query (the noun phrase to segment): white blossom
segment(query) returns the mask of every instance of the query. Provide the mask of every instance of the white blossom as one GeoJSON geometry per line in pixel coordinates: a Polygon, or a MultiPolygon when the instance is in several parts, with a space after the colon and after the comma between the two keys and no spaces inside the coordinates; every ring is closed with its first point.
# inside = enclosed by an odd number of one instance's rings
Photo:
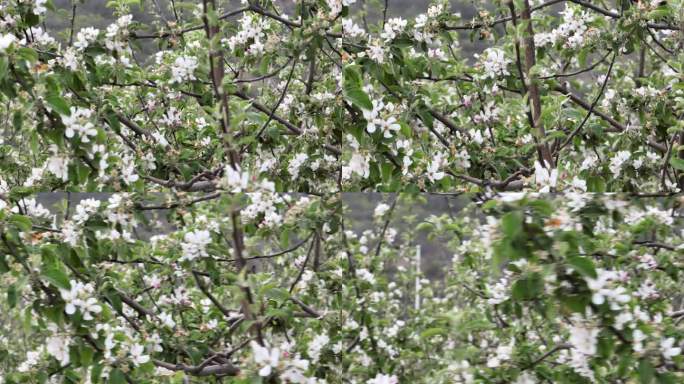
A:
{"type": "Polygon", "coordinates": [[[198,257],[207,257],[206,246],[211,243],[211,236],[209,230],[197,230],[195,231],[186,233],[184,236],[184,242],[181,244],[183,255],[180,259],[181,261],[186,260],[193,260],[198,257]]]}
{"type": "Polygon", "coordinates": [[[609,167],[614,176],[616,177],[620,175],[622,167],[630,158],[631,153],[628,151],[624,150],[616,153],[611,159],[609,167]]]}
{"type": "Polygon", "coordinates": [[[26,355],[26,359],[17,367],[17,371],[23,373],[27,372],[37,365],[41,354],[41,350],[28,351],[26,355]]]}
{"type": "Polygon", "coordinates": [[[295,180],[298,176],[301,167],[305,164],[309,157],[306,153],[298,153],[290,162],[288,168],[288,172],[295,180]]]}
{"type": "Polygon", "coordinates": [[[377,205],[374,211],[373,216],[377,218],[377,217],[381,217],[383,216],[389,211],[390,207],[388,204],[381,203],[377,205]]]}
{"type": "Polygon", "coordinates": [[[388,375],[380,373],[378,373],[374,378],[367,381],[367,384],[398,384],[399,382],[397,376],[393,375],[388,375]]]}
{"type": "Polygon", "coordinates": [[[161,312],[158,316],[161,323],[165,326],[169,328],[174,328],[176,324],[171,313],[161,312]]]}
{"type": "Polygon", "coordinates": [[[326,347],[330,340],[326,334],[317,334],[313,339],[308,345],[307,355],[311,358],[313,362],[317,362],[319,360],[322,349],[326,347]]]}
{"type": "Polygon", "coordinates": [[[548,193],[552,189],[556,187],[558,179],[558,172],[557,168],[552,168],[549,164],[545,162],[545,167],[537,161],[535,161],[535,183],[540,187],[539,192],[542,193],[548,193]]]}
{"type": "Polygon", "coordinates": [[[62,368],[70,363],[69,347],[71,340],[68,336],[53,335],[46,340],[46,351],[57,360],[59,361],[62,368]]]}
{"type": "Polygon", "coordinates": [[[352,38],[357,37],[364,36],[365,32],[358,24],[354,23],[351,18],[342,18],[342,32],[344,36],[347,36],[352,38]]]}
{"type": "Polygon", "coordinates": [[[34,4],[33,13],[36,15],[44,15],[47,10],[46,6],[47,0],[34,0],[34,4]]]}
{"type": "Polygon", "coordinates": [[[99,33],[99,29],[91,27],[81,29],[77,34],[76,39],[73,46],[80,50],[84,50],[97,39],[99,33]]]}
{"type": "Polygon", "coordinates": [[[82,224],[88,220],[90,216],[98,210],[101,204],[101,201],[91,198],[80,201],[76,207],[76,211],[72,219],[78,224],[82,224]]]}
{"type": "Polygon", "coordinates": [[[5,35],[0,35],[0,53],[4,52],[6,49],[16,41],[16,37],[12,34],[3,34],[5,35]]]}
{"type": "Polygon", "coordinates": [[[385,59],[385,48],[382,42],[377,40],[368,46],[366,53],[368,54],[368,57],[380,64],[384,63],[385,59]]]}
{"type": "Polygon", "coordinates": [[[515,342],[512,339],[509,344],[502,344],[497,347],[495,356],[490,356],[487,362],[487,367],[492,368],[496,368],[500,366],[502,362],[510,360],[513,350],[515,342]]]}
{"type": "Polygon", "coordinates": [[[181,56],[176,58],[171,69],[172,73],[171,76],[170,83],[181,83],[186,81],[195,80],[194,71],[198,67],[198,63],[197,58],[190,56],[181,56]]]}
{"type": "Polygon", "coordinates": [[[242,192],[248,188],[249,182],[249,174],[246,172],[242,172],[239,164],[234,167],[231,165],[226,165],[224,169],[224,176],[222,180],[223,186],[231,192],[236,193],[242,192]]]}
{"type": "Polygon", "coordinates": [[[479,56],[484,73],[484,79],[488,78],[495,79],[500,76],[510,75],[507,69],[508,64],[512,61],[505,57],[504,51],[498,48],[487,48],[480,57],[479,56]]]}
{"type": "Polygon", "coordinates": [[[52,155],[46,162],[45,167],[47,171],[64,182],[68,181],[68,166],[70,161],[69,157],[62,155],[52,155]]]}
{"type": "Polygon", "coordinates": [[[135,344],[130,347],[129,352],[132,361],[136,366],[147,363],[150,360],[150,356],[144,353],[144,346],[140,344],[135,344]]]}
{"type": "Polygon", "coordinates": [[[261,346],[253,340],[250,344],[252,350],[254,362],[261,367],[258,372],[259,376],[266,377],[270,375],[278,366],[280,355],[280,350],[276,348],[269,349],[261,346]]]}
{"type": "Polygon", "coordinates": [[[81,142],[86,143],[90,141],[90,137],[97,136],[97,130],[94,125],[90,120],[93,111],[87,108],[75,107],[71,106],[70,109],[70,115],[66,116],[62,115],[62,121],[66,127],[65,134],[66,138],[73,138],[77,133],[81,142]]]}
{"type": "Polygon", "coordinates": [[[445,176],[445,172],[439,170],[446,164],[444,156],[441,152],[438,152],[433,159],[428,165],[426,170],[426,174],[429,179],[433,182],[441,180],[445,176]]]}
{"type": "Polygon", "coordinates": [[[348,165],[342,167],[342,171],[343,179],[349,179],[352,173],[357,174],[363,178],[368,178],[370,174],[370,164],[367,156],[365,156],[359,153],[353,153],[348,165]]]}
{"type": "Polygon", "coordinates": [[[70,289],[60,289],[60,295],[66,304],[65,311],[68,315],[73,315],[78,309],[82,314],[84,320],[93,320],[93,314],[97,314],[102,311],[102,307],[98,303],[97,299],[93,297],[94,293],[94,289],[93,285],[89,283],[85,284],[79,281],[71,280],[70,283],[70,289]]]}
{"type": "Polygon", "coordinates": [[[599,328],[587,327],[583,325],[574,325],[569,329],[570,336],[569,341],[573,348],[585,355],[592,356],[596,354],[597,348],[597,337],[599,332],[599,328]]]}
{"type": "Polygon", "coordinates": [[[667,360],[669,360],[673,357],[681,354],[682,350],[680,347],[674,347],[675,343],[675,339],[672,337],[670,337],[665,339],[661,340],[660,345],[661,352],[663,357],[667,360]]]}

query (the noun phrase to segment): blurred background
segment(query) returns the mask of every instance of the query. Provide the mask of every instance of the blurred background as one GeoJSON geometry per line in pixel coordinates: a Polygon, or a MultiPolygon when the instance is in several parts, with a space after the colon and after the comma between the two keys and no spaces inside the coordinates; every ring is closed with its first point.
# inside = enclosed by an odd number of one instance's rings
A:
{"type": "MultiPolygon", "coordinates": [[[[82,28],[91,26],[103,30],[116,19],[112,8],[106,5],[112,0],[53,0],[55,7],[55,11],[48,11],[44,26],[54,36],[64,42],[68,41],[71,21],[74,14],[74,28],[76,32],[82,28]]],[[[188,19],[194,7],[201,6],[201,1],[186,2],[171,0],[141,0],[129,2],[134,20],[138,22],[150,32],[155,30],[159,26],[175,21],[174,7],[181,20],[188,19]]],[[[361,25],[367,24],[370,30],[381,19],[385,4],[385,0],[358,0],[351,6],[351,16],[361,25]]],[[[432,0],[387,0],[387,17],[402,17],[411,20],[421,13],[425,13],[432,0]]],[[[492,1],[472,0],[450,0],[451,11],[460,13],[465,21],[472,19],[476,15],[477,9],[492,8],[492,1]]],[[[286,14],[293,14],[295,0],[277,0],[273,2],[278,5],[281,11],[286,14]]],[[[463,40],[463,52],[469,55],[480,51],[484,48],[476,40],[471,44],[466,44],[470,39],[463,40]]],[[[143,41],[140,48],[144,56],[148,56],[156,51],[155,43],[151,41],[143,41]]],[[[240,0],[225,0],[220,2],[225,10],[235,9],[242,6],[240,0]]]]}

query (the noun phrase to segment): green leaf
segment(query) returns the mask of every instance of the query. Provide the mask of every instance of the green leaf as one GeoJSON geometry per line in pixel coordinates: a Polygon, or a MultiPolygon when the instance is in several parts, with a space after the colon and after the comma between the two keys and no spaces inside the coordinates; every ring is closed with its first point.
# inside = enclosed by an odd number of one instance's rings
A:
{"type": "Polygon", "coordinates": [[[646,359],[642,359],[640,362],[637,370],[638,374],[639,382],[642,384],[648,384],[652,383],[655,376],[655,370],[651,362],[646,359]]]}
{"type": "Polygon", "coordinates": [[[367,94],[360,88],[344,88],[344,94],[348,101],[360,108],[366,110],[372,110],[373,106],[371,101],[367,94]]]}
{"type": "Polygon", "coordinates": [[[120,369],[116,368],[110,372],[109,377],[109,383],[112,384],[125,384],[126,382],[125,374],[120,370],[120,369]]]}
{"type": "Polygon", "coordinates": [[[581,274],[588,277],[596,279],[597,275],[594,264],[592,260],[588,258],[580,256],[574,256],[569,258],[568,259],[568,264],[570,265],[581,274]]]}
{"type": "Polygon", "coordinates": [[[684,170],[684,159],[681,159],[677,157],[672,157],[670,160],[670,164],[675,168],[679,170],[684,170]]]}
{"type": "Polygon", "coordinates": [[[433,128],[434,119],[427,106],[423,105],[419,105],[416,111],[416,113],[420,118],[425,126],[429,128],[433,128]]]}
{"type": "Polygon", "coordinates": [[[678,380],[674,373],[670,372],[666,372],[662,373],[657,374],[657,382],[660,384],[675,384],[679,381],[678,380]]]}
{"type": "Polygon", "coordinates": [[[9,63],[6,56],[0,56],[0,81],[1,81],[5,78],[9,65],[9,63]]]}
{"type": "Polygon", "coordinates": [[[18,293],[15,285],[13,284],[12,284],[8,287],[7,292],[7,302],[10,307],[10,308],[14,308],[16,306],[18,298],[18,293]]]}
{"type": "Polygon", "coordinates": [[[10,270],[6,260],[6,255],[2,254],[0,254],[0,274],[8,272],[10,270]]]}
{"type": "Polygon", "coordinates": [[[522,230],[523,220],[522,214],[518,211],[512,211],[507,213],[502,217],[501,222],[501,227],[503,232],[506,236],[511,238],[515,237],[520,234],[522,230]]]}
{"type": "Polygon", "coordinates": [[[70,285],[68,277],[64,271],[60,269],[56,266],[51,266],[42,271],[42,276],[48,281],[54,285],[59,288],[65,289],[69,289],[70,285]]]}
{"type": "Polygon", "coordinates": [[[345,67],[343,73],[343,92],[346,99],[354,105],[362,109],[369,110],[373,109],[372,103],[368,95],[362,90],[362,77],[357,65],[350,65],[345,67]]]}
{"type": "Polygon", "coordinates": [[[121,296],[114,290],[110,289],[105,292],[105,297],[107,297],[111,303],[114,309],[119,313],[123,311],[121,296]]]}
{"type": "Polygon", "coordinates": [[[89,167],[85,164],[83,163],[79,163],[76,165],[75,172],[76,170],[77,180],[78,184],[82,184],[86,182],[91,171],[89,167]]]}
{"type": "Polygon", "coordinates": [[[58,95],[53,94],[45,97],[45,99],[52,108],[54,110],[60,114],[68,116],[70,115],[70,109],[68,104],[62,97],[58,95]]]}
{"type": "Polygon", "coordinates": [[[94,354],[94,350],[86,345],[82,345],[79,349],[79,353],[80,361],[83,366],[88,366],[92,363],[94,354]]]}
{"type": "Polygon", "coordinates": [[[289,299],[290,297],[289,293],[286,289],[274,287],[266,291],[266,296],[269,298],[281,303],[289,299]]]}
{"type": "Polygon", "coordinates": [[[587,307],[590,303],[589,295],[570,295],[562,293],[559,298],[564,308],[571,312],[580,313],[584,313],[587,307]]]}
{"type": "Polygon", "coordinates": [[[439,335],[445,335],[447,334],[447,330],[443,328],[435,327],[434,328],[430,328],[422,332],[421,331],[420,338],[423,340],[429,339],[434,336],[439,335]]]}
{"type": "Polygon", "coordinates": [[[19,57],[32,63],[36,62],[38,59],[38,55],[34,49],[23,47],[16,50],[19,57]]]}
{"type": "Polygon", "coordinates": [[[10,216],[9,221],[15,225],[19,230],[24,231],[29,231],[32,227],[32,223],[30,217],[18,214],[13,214],[15,215],[10,216]]]}
{"type": "Polygon", "coordinates": [[[530,300],[539,297],[543,292],[544,286],[543,281],[539,273],[534,273],[526,277],[522,278],[515,282],[512,288],[512,297],[517,300],[530,300]]]}
{"type": "Polygon", "coordinates": [[[660,19],[668,16],[672,14],[673,13],[671,9],[666,7],[660,7],[658,8],[653,10],[649,12],[648,11],[647,18],[650,19],[660,19]]]}
{"type": "Polygon", "coordinates": [[[605,192],[606,190],[606,183],[602,177],[598,176],[591,176],[587,178],[587,186],[588,192],[601,193],[605,192]]]}
{"type": "Polygon", "coordinates": [[[362,76],[358,65],[349,65],[344,68],[343,75],[344,76],[343,83],[351,87],[358,88],[362,87],[362,76]]]}
{"type": "Polygon", "coordinates": [[[435,225],[429,222],[422,222],[416,226],[416,230],[419,231],[429,231],[433,229],[435,225]]]}
{"type": "Polygon", "coordinates": [[[289,229],[283,229],[283,230],[280,235],[279,241],[282,248],[287,248],[289,244],[290,234],[290,233],[289,229]]]}

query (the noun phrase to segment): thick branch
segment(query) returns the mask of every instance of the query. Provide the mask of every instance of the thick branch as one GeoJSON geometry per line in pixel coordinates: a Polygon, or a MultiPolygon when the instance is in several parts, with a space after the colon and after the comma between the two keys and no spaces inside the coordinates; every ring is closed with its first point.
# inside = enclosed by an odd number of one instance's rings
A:
{"type": "Polygon", "coordinates": [[[194,376],[236,376],[240,373],[240,369],[231,363],[226,363],[214,365],[209,365],[204,367],[198,366],[191,366],[183,364],[174,364],[154,359],[153,361],[156,366],[162,367],[174,371],[184,371],[184,372],[194,376]]]}
{"type": "Polygon", "coordinates": [[[536,62],[536,52],[534,40],[534,34],[531,16],[532,11],[528,0],[524,0],[524,9],[520,18],[526,23],[526,33],[524,39],[526,75],[528,83],[528,91],[531,108],[532,116],[533,129],[536,129],[539,142],[538,147],[542,159],[549,167],[553,167],[554,163],[549,146],[545,139],[546,135],[543,124],[539,121],[542,113],[542,108],[540,95],[536,77],[533,73],[532,70],[536,62]]]}

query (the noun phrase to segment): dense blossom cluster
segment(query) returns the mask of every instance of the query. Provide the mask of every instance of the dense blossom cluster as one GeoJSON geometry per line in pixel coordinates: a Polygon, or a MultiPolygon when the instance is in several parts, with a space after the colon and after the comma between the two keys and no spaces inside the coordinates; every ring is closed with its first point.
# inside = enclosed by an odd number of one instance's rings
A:
{"type": "MultiPolygon", "coordinates": [[[[291,383],[322,383],[340,377],[371,383],[397,383],[401,380],[471,383],[498,380],[520,383],[538,383],[545,374],[581,382],[641,376],[636,366],[663,366],[654,373],[659,377],[676,379],[682,362],[682,330],[676,326],[682,311],[673,306],[682,263],[676,256],[684,249],[677,214],[680,200],[627,201],[615,196],[506,194],[481,205],[467,204],[458,215],[441,212],[415,222],[419,196],[392,197],[401,201],[382,201],[369,209],[375,228],[357,231],[352,220],[346,230],[332,228],[337,213],[312,215],[321,207],[321,198],[283,196],[263,190],[245,193],[244,221],[250,234],[248,258],[268,258],[240,286],[223,285],[202,274],[234,251],[224,245],[232,223],[223,213],[237,202],[229,198],[196,206],[196,214],[181,213],[188,228],[155,236],[148,242],[133,239],[120,262],[98,261],[97,250],[110,244],[128,244],[99,227],[96,241],[88,225],[104,219],[110,231],[135,226],[128,195],[114,194],[106,202],[90,198],[80,200],[68,221],[82,240],[68,245],[81,253],[89,243],[88,273],[114,273],[121,278],[111,286],[76,274],[61,284],[62,267],[46,274],[46,288],[56,287],[65,317],[40,331],[45,339],[25,351],[16,364],[16,374],[30,374],[53,362],[74,374],[93,373],[71,353],[82,343],[75,331],[83,326],[102,350],[98,355],[105,367],[97,375],[119,376],[122,362],[131,376],[142,378],[151,371],[160,382],[179,373],[176,363],[166,363],[176,336],[190,345],[203,345],[218,336],[218,344],[237,349],[233,359],[208,366],[245,377],[278,378],[291,383]],[[283,332],[269,326],[261,328],[262,342],[249,336],[231,341],[219,337],[222,327],[236,327],[249,334],[249,326],[239,328],[246,314],[223,302],[237,305],[248,296],[272,317],[282,308],[307,314],[290,318],[292,327],[283,332]],[[421,262],[412,241],[421,232],[455,255],[440,290],[423,274],[421,262]],[[272,256],[252,256],[271,252],[257,233],[279,227],[290,228],[299,238],[290,252],[274,252],[272,256]],[[443,355],[429,362],[405,352],[443,350],[443,355]],[[618,360],[635,368],[621,373],[606,369],[618,360]],[[350,302],[335,300],[338,289],[358,296],[350,302]],[[126,260],[144,262],[141,270],[127,268],[126,260]],[[120,309],[111,301],[113,297],[125,298],[120,309]],[[206,335],[192,334],[189,321],[206,335]],[[383,367],[377,361],[396,361],[396,366],[383,367]],[[643,235],[654,233],[659,237],[643,242],[643,235]],[[349,256],[354,260],[354,269],[349,271],[349,256]],[[547,311],[565,313],[550,318],[547,311]],[[310,232],[309,219],[318,222],[310,232]],[[332,367],[325,373],[318,371],[321,366],[332,367]],[[239,295],[246,288],[251,296],[239,295]],[[392,270],[391,282],[385,272],[392,270]]],[[[58,226],[53,215],[33,199],[22,201],[22,212],[38,226],[58,226]]],[[[56,252],[55,244],[37,244],[42,253],[56,252]]],[[[345,203],[361,204],[357,196],[345,203]]]]}
{"type": "Polygon", "coordinates": [[[676,195],[684,185],[684,90],[681,61],[683,1],[510,1],[470,2],[468,12],[453,12],[452,1],[432,0],[418,15],[401,15],[390,1],[323,0],[174,3],[146,8],[125,0],[108,1],[114,18],[108,26],[90,27],[75,3],[66,31],[52,30],[55,3],[45,0],[0,1],[0,312],[0,384],[39,383],[363,383],[676,383],[684,380],[682,198],[676,195]],[[142,11],[155,14],[147,24],[136,18],[142,11]]]}
{"type": "Polygon", "coordinates": [[[350,113],[353,138],[346,141],[343,169],[359,169],[345,178],[351,191],[358,185],[387,188],[400,182],[431,191],[496,189],[501,190],[574,191],[679,191],[680,159],[668,156],[668,141],[676,140],[680,129],[676,121],[681,112],[681,88],[673,77],[679,70],[673,60],[679,49],[674,37],[679,33],[676,25],[664,23],[665,15],[678,15],[682,5],[641,2],[619,12],[576,2],[565,2],[560,13],[551,12],[552,1],[531,6],[533,26],[521,23],[527,3],[480,11],[473,21],[464,24],[460,13],[449,13],[446,3],[438,1],[412,20],[389,18],[377,29],[369,28],[366,33],[349,17],[342,23],[350,41],[348,66],[355,69],[343,88],[348,104],[359,108],[360,114],[350,113]],[[444,168],[450,170],[445,178],[434,178],[426,169],[431,162],[425,160],[446,149],[444,168]],[[463,44],[457,33],[466,29],[478,34],[483,43],[475,48],[463,44]],[[644,42],[635,37],[645,25],[650,29],[644,42]],[[384,119],[387,127],[382,136],[374,134],[380,125],[379,119],[384,119]],[[382,105],[397,106],[391,114],[379,113],[382,105]],[[641,49],[639,64],[626,56],[641,49]],[[656,112],[667,104],[672,110],[663,116],[656,112]],[[505,25],[506,34],[501,36],[499,26],[505,25]],[[378,172],[364,172],[366,165],[378,172]],[[365,136],[357,127],[367,127],[365,136]]]}

